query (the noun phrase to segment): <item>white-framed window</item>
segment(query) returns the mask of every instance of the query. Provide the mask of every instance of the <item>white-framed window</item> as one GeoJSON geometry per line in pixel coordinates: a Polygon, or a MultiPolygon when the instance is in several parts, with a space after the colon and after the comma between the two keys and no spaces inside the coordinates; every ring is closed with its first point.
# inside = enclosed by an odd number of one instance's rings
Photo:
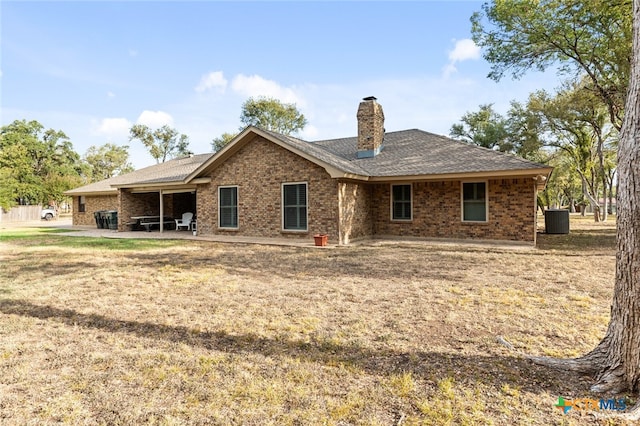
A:
{"type": "Polygon", "coordinates": [[[84,195],[80,196],[79,195],[78,204],[78,212],[86,212],[86,199],[84,195]]]}
{"type": "Polygon", "coordinates": [[[412,184],[391,184],[391,220],[408,221],[412,220],[412,184]]]}
{"type": "Polygon", "coordinates": [[[219,212],[218,216],[220,228],[238,229],[238,186],[220,186],[218,189],[218,200],[219,212]]]}
{"type": "Polygon", "coordinates": [[[462,214],[462,221],[467,222],[488,222],[488,184],[485,180],[481,182],[462,182],[461,194],[462,214]]]}
{"type": "Polygon", "coordinates": [[[307,182],[296,182],[294,183],[282,183],[282,229],[294,231],[306,231],[308,223],[307,182]]]}

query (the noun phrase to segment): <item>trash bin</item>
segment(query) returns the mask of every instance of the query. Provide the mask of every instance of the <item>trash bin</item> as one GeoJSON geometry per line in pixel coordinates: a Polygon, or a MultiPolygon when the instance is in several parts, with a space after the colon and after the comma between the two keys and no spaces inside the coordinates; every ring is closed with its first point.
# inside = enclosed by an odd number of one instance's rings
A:
{"type": "Polygon", "coordinates": [[[101,211],[99,212],[100,224],[100,229],[108,229],[107,219],[106,218],[105,211],[101,211]]]}
{"type": "Polygon", "coordinates": [[[101,212],[99,211],[95,211],[94,214],[94,218],[98,229],[102,229],[103,228],[102,224],[102,220],[100,216],[101,212]]]}
{"type": "Polygon", "coordinates": [[[545,232],[548,234],[569,234],[569,210],[565,209],[550,209],[545,211],[545,232]]]}
{"type": "Polygon", "coordinates": [[[118,228],[118,212],[116,211],[105,211],[106,224],[105,229],[117,230],[118,228]]]}

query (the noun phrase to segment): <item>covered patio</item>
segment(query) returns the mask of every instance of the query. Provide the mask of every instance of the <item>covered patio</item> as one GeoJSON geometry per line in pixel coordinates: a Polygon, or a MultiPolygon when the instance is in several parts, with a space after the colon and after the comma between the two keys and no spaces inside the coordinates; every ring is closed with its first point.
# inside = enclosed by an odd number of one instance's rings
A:
{"type": "Polygon", "coordinates": [[[181,220],[184,213],[192,213],[192,218],[183,229],[190,231],[196,228],[197,212],[197,194],[196,185],[166,185],[141,187],[132,185],[119,187],[119,221],[118,230],[122,232],[144,230],[149,231],[158,229],[160,233],[176,229],[176,219],[181,220]]]}

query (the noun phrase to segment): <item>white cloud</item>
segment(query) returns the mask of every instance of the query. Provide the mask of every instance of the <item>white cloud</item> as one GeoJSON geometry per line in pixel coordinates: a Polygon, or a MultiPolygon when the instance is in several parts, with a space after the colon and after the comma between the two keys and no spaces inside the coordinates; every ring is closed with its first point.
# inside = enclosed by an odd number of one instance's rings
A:
{"type": "Polygon", "coordinates": [[[480,55],[481,51],[480,47],[476,45],[474,41],[470,39],[463,39],[461,40],[457,40],[453,49],[448,53],[449,62],[443,69],[443,76],[446,78],[457,71],[456,63],[468,60],[475,60],[480,59],[480,55]]]}
{"type": "Polygon", "coordinates": [[[104,118],[96,125],[95,131],[100,134],[105,135],[109,137],[114,138],[122,137],[128,135],[129,130],[132,125],[130,121],[125,118],[104,118]]]}
{"type": "Polygon", "coordinates": [[[107,93],[107,97],[108,99],[112,99],[116,97],[115,93],[114,93],[110,91],[108,92],[107,93]]]}
{"type": "Polygon", "coordinates": [[[449,52],[449,59],[452,63],[468,60],[475,60],[480,58],[480,47],[476,45],[474,41],[469,39],[456,40],[455,46],[453,50],[449,52]]]}
{"type": "Polygon", "coordinates": [[[239,73],[233,80],[231,86],[234,91],[242,95],[249,97],[270,97],[275,98],[284,103],[294,103],[298,106],[303,106],[305,102],[293,89],[280,86],[278,83],[272,80],[268,80],[258,75],[247,76],[239,73]]]}
{"type": "Polygon", "coordinates": [[[222,71],[217,71],[215,72],[211,72],[205,75],[203,75],[199,83],[195,88],[196,92],[202,93],[211,89],[216,89],[223,94],[226,88],[228,83],[224,76],[222,71]]]}
{"type": "Polygon", "coordinates": [[[146,125],[152,129],[156,129],[161,127],[165,125],[172,126],[174,121],[172,116],[166,112],[160,111],[152,111],[146,110],[141,113],[136,122],[137,124],[141,124],[146,125]]]}

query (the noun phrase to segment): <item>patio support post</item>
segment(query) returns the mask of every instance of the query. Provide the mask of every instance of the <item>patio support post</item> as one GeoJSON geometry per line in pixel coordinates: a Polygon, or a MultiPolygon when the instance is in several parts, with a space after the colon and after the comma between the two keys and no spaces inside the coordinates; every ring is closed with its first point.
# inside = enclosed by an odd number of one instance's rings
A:
{"type": "Polygon", "coordinates": [[[160,233],[163,233],[164,215],[163,193],[163,190],[160,190],[159,193],[160,200],[159,201],[159,205],[160,213],[159,211],[160,218],[160,222],[159,227],[160,233]]]}

